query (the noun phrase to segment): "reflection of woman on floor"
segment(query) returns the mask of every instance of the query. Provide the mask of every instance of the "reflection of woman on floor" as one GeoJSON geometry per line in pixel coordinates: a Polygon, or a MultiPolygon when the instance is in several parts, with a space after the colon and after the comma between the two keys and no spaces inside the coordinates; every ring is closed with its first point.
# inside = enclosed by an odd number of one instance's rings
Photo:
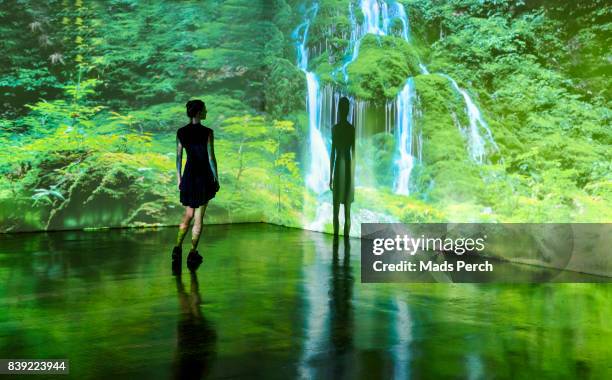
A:
{"type": "Polygon", "coordinates": [[[332,127],[332,143],[330,165],[330,188],[333,193],[333,222],[334,236],[338,236],[339,224],[339,210],[340,204],[344,204],[344,213],[345,217],[344,230],[344,235],[346,239],[349,235],[350,229],[350,207],[354,197],[354,182],[355,128],[347,120],[349,109],[349,99],[343,96],[338,103],[339,122],[332,127]]]}
{"type": "Polygon", "coordinates": [[[344,255],[341,263],[339,257],[339,244],[337,239],[334,239],[333,246],[330,292],[330,334],[333,356],[331,360],[333,364],[333,369],[327,378],[355,378],[356,373],[354,373],[356,359],[355,357],[353,338],[355,333],[354,329],[353,290],[354,279],[350,263],[350,243],[349,239],[344,239],[344,255]]]}
{"type": "Polygon", "coordinates": [[[177,326],[177,348],[175,365],[174,370],[176,379],[200,379],[204,378],[209,374],[216,355],[216,333],[213,327],[202,314],[201,305],[202,304],[196,272],[190,270],[191,286],[189,295],[185,290],[180,274],[176,278],[176,283],[181,313],[177,326]]]}
{"type": "Polygon", "coordinates": [[[180,202],[185,208],[185,213],[180,224],[176,243],[172,255],[173,262],[181,262],[182,243],[192,220],[195,216],[192,232],[192,245],[187,260],[188,264],[199,264],[202,260],[202,256],[198,253],[197,248],[202,228],[202,222],[209,200],[213,198],[219,189],[219,185],[217,165],[214,149],[214,139],[213,130],[202,125],[199,121],[205,119],[207,111],[203,100],[191,100],[186,103],[187,114],[191,122],[178,130],[176,139],[177,143],[177,157],[176,162],[178,186],[180,193],[180,202]],[[181,175],[183,149],[185,149],[187,156],[184,173],[181,175]]]}

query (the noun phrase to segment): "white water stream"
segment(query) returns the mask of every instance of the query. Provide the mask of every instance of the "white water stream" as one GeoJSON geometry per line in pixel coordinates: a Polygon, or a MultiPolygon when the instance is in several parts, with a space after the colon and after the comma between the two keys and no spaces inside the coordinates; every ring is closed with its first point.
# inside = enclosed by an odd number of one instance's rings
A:
{"type": "MultiPolygon", "coordinates": [[[[311,8],[306,12],[304,22],[294,30],[298,60],[298,66],[305,74],[307,85],[307,107],[309,118],[309,161],[306,177],[306,184],[319,198],[319,203],[314,221],[307,222],[307,227],[316,230],[322,230],[331,220],[331,203],[323,196],[328,189],[330,157],[329,150],[331,124],[337,122],[337,106],[341,93],[328,84],[322,87],[315,72],[308,71],[309,56],[308,45],[308,30],[318,11],[318,2],[313,2],[311,8]]],[[[415,107],[417,95],[413,78],[409,77],[393,101],[388,102],[385,108],[385,130],[396,137],[393,190],[396,194],[409,195],[412,172],[416,164],[422,160],[422,134],[414,132],[415,107]]],[[[343,64],[337,69],[342,72],[345,82],[349,80],[347,67],[358,58],[360,45],[364,36],[368,34],[383,36],[395,35],[410,43],[410,25],[408,16],[403,5],[396,1],[372,0],[361,0],[356,4],[350,1],[348,10],[351,27],[349,42],[343,64]],[[363,17],[362,22],[358,24],[354,9],[355,5],[359,7],[363,17]],[[401,30],[393,26],[397,22],[401,23],[401,30]]],[[[458,86],[457,82],[446,74],[439,74],[448,78],[453,88],[463,98],[469,126],[458,126],[466,139],[468,153],[473,161],[479,164],[485,163],[487,143],[497,150],[492,134],[479,109],[466,90],[458,86]]],[[[358,139],[363,135],[365,116],[368,103],[354,98],[348,94],[343,94],[351,99],[350,121],[356,126],[358,139]]],[[[429,74],[427,67],[419,63],[421,74],[429,74]]],[[[357,224],[354,219],[353,228],[357,224]]]]}

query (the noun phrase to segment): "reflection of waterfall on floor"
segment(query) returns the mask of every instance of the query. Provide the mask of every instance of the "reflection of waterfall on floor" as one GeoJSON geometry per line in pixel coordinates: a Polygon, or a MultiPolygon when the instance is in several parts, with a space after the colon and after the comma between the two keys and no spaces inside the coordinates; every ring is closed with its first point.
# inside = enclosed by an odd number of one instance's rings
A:
{"type": "Polygon", "coordinates": [[[486,377],[485,375],[484,366],[481,357],[475,353],[471,353],[467,355],[465,362],[466,364],[467,380],[478,380],[482,379],[486,377]]]}
{"type": "Polygon", "coordinates": [[[410,344],[412,340],[412,322],[409,308],[405,301],[401,299],[399,295],[394,298],[395,309],[393,324],[393,334],[397,341],[392,350],[392,354],[394,358],[394,374],[393,378],[398,379],[410,379],[410,344]]]}
{"type": "MultiPolygon", "coordinates": [[[[300,378],[307,379],[317,378],[316,372],[314,367],[311,362],[316,359],[317,355],[324,351],[330,334],[329,327],[329,273],[328,257],[324,257],[323,253],[332,251],[327,247],[321,247],[315,246],[312,252],[313,258],[307,252],[303,252],[304,261],[303,266],[303,275],[304,279],[303,283],[306,302],[305,308],[304,335],[304,347],[301,354],[300,363],[298,370],[300,378]]],[[[314,242],[319,245],[319,240],[314,242]]]]}

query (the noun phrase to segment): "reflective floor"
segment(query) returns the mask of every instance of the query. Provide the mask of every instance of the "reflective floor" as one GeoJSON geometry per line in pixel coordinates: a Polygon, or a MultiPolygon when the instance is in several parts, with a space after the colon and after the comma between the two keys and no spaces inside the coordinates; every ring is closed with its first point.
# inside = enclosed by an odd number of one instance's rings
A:
{"type": "Polygon", "coordinates": [[[175,237],[175,229],[40,233],[0,236],[0,358],[69,358],[71,378],[151,379],[186,378],[260,378],[269,379],[314,378],[407,379],[612,379],[612,286],[604,284],[488,285],[456,284],[360,284],[359,239],[335,248],[329,235],[262,224],[207,226],[200,246],[205,261],[194,274],[183,265],[181,276],[172,275],[169,252],[175,237]]]}

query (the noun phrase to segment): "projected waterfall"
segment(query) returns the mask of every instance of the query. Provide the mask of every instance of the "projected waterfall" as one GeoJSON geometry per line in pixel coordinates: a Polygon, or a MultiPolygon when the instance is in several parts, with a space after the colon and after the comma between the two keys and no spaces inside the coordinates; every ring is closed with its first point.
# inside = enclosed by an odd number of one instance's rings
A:
{"type": "MultiPolygon", "coordinates": [[[[359,99],[348,91],[351,85],[350,69],[360,58],[360,49],[371,49],[364,38],[368,35],[378,36],[380,42],[389,37],[399,38],[411,45],[410,22],[404,5],[396,1],[363,0],[348,2],[348,29],[342,32],[347,41],[338,61],[330,60],[332,52],[328,51],[327,63],[331,64],[331,70],[323,83],[309,63],[316,63],[316,68],[321,65],[321,55],[331,46],[327,41],[309,49],[309,31],[319,10],[319,3],[315,1],[305,13],[302,24],[297,27],[293,34],[296,44],[298,68],[304,73],[307,84],[308,141],[306,163],[306,185],[316,196],[315,214],[307,219],[306,224],[310,229],[322,230],[331,222],[332,207],[328,189],[330,159],[329,148],[331,126],[337,122],[337,102],[342,95],[351,98],[349,121],[355,125],[358,142],[363,142],[374,133],[383,132],[394,135],[395,149],[391,162],[394,181],[387,182],[395,194],[408,195],[419,189],[413,185],[416,166],[423,165],[423,131],[416,127],[421,113],[417,106],[417,90],[413,75],[440,75],[446,77],[454,90],[462,96],[469,125],[457,125],[465,138],[467,154],[475,163],[482,164],[486,161],[487,146],[497,149],[490,130],[477,106],[466,90],[462,89],[455,80],[443,73],[430,73],[426,65],[420,61],[416,71],[408,74],[396,95],[381,106],[372,104],[370,99],[359,99]],[[374,126],[369,124],[373,119],[377,120],[374,126]]],[[[356,182],[357,187],[368,188],[379,186],[373,176],[373,169],[358,161],[356,182]]],[[[354,222],[367,220],[368,210],[361,209],[353,216],[354,222]]]]}
{"type": "MultiPolygon", "coordinates": [[[[416,96],[414,81],[410,77],[392,104],[395,108],[395,122],[394,131],[397,143],[397,154],[394,184],[394,193],[404,195],[409,195],[410,178],[415,162],[415,151],[418,151],[418,158],[420,162],[422,151],[421,147],[422,143],[421,134],[417,136],[417,145],[413,144],[414,108],[414,103],[416,96]]],[[[472,160],[479,164],[484,163],[486,156],[486,145],[490,144],[494,150],[498,150],[489,127],[483,118],[479,109],[466,90],[460,88],[455,80],[446,74],[439,74],[449,79],[454,90],[462,96],[465,104],[465,109],[469,122],[469,127],[460,129],[466,138],[469,154],[472,160]]],[[[401,36],[405,41],[410,42],[409,21],[407,14],[403,5],[397,2],[388,5],[386,1],[368,0],[363,0],[360,5],[364,20],[360,30],[365,34],[388,35],[392,19],[398,19],[402,24],[401,36]]],[[[359,41],[353,44],[356,48],[351,57],[349,63],[354,61],[358,53],[359,41]]],[[[420,73],[426,75],[430,74],[427,68],[423,63],[419,63],[420,73]]],[[[390,116],[389,112],[386,117],[390,116]]]]}
{"type": "Polygon", "coordinates": [[[441,74],[451,82],[453,89],[459,93],[464,98],[466,112],[469,120],[469,125],[467,130],[463,129],[461,130],[467,139],[470,156],[474,161],[480,164],[484,163],[486,155],[486,145],[487,141],[496,151],[498,149],[491,132],[487,124],[483,118],[479,109],[468,94],[466,90],[460,88],[455,80],[447,75],[441,74]],[[481,132],[485,132],[485,137],[482,136],[481,132]]]}
{"type": "Polygon", "coordinates": [[[377,0],[363,0],[361,3],[361,10],[363,14],[364,22],[363,21],[365,32],[379,35],[387,35],[388,28],[389,24],[388,9],[386,2],[379,3],[377,0]]]}
{"type": "MultiPolygon", "coordinates": [[[[393,103],[387,104],[395,107],[394,119],[395,123],[393,131],[396,137],[396,148],[394,192],[403,195],[409,195],[410,178],[414,164],[415,159],[413,151],[413,111],[416,94],[414,80],[409,77],[393,103]]],[[[407,15],[402,4],[394,2],[389,5],[386,1],[364,0],[360,2],[363,15],[363,24],[359,27],[362,32],[361,38],[368,33],[383,36],[390,35],[390,27],[393,21],[398,19],[401,23],[401,38],[410,43],[409,23],[407,15]]],[[[358,53],[357,49],[352,55],[351,62],[355,60],[358,53]]],[[[387,111],[386,117],[388,121],[392,113],[387,111]]],[[[359,41],[354,46],[359,47],[359,41]]]]}
{"type": "Polygon", "coordinates": [[[395,180],[394,189],[397,194],[409,195],[409,185],[410,175],[414,166],[414,158],[412,154],[413,116],[413,105],[416,94],[414,80],[410,77],[396,99],[396,117],[395,115],[396,125],[395,131],[398,150],[398,157],[396,161],[397,171],[395,180]]]}
{"type": "Polygon", "coordinates": [[[328,186],[329,174],[329,154],[321,129],[321,101],[319,81],[315,73],[308,71],[309,52],[307,47],[308,33],[312,19],[315,17],[318,10],[318,4],[315,3],[306,13],[305,18],[307,19],[294,31],[294,37],[297,41],[297,51],[298,67],[305,73],[307,84],[307,107],[309,118],[309,139],[310,163],[306,180],[307,186],[318,194],[326,190],[328,186]]]}

